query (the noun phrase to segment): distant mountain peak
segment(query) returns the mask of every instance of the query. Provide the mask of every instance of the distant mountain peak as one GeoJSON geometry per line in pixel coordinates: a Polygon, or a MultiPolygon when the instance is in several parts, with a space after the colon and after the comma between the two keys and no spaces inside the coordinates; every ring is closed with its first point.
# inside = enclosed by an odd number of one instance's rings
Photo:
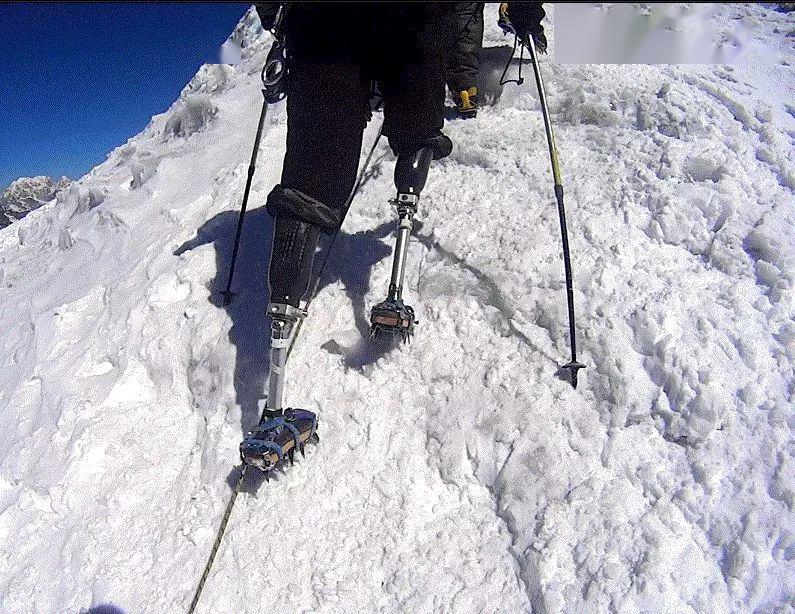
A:
{"type": "Polygon", "coordinates": [[[23,217],[32,211],[52,200],[58,191],[71,185],[72,180],[64,176],[59,179],[41,175],[33,177],[23,177],[15,180],[0,194],[0,228],[7,226],[23,217]]]}

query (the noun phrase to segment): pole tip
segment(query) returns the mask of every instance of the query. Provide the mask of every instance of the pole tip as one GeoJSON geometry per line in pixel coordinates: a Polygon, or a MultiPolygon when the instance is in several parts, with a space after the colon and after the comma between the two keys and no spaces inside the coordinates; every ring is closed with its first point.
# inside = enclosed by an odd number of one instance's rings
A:
{"type": "Polygon", "coordinates": [[[586,365],[577,361],[573,361],[562,366],[561,369],[570,371],[570,379],[572,386],[576,389],[578,381],[578,370],[586,368],[586,365]]]}

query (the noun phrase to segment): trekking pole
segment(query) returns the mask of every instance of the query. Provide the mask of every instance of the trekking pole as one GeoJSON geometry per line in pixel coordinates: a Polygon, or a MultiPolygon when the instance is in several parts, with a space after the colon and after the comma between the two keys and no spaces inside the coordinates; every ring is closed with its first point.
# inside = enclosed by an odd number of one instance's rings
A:
{"type": "Polygon", "coordinates": [[[538,64],[535,46],[531,36],[523,36],[522,42],[529,50],[532,63],[544,121],[551,161],[554,184],[554,189],[557,202],[560,221],[566,282],[571,352],[571,361],[560,368],[570,370],[572,386],[576,389],[577,383],[578,370],[587,367],[582,363],[578,362],[576,358],[576,346],[574,304],[572,277],[565,211],[563,199],[563,189],[556,148],[541,75],[538,64]]]}
{"type": "Polygon", "coordinates": [[[282,26],[286,10],[286,5],[282,5],[277,14],[272,32],[275,37],[261,73],[263,99],[263,103],[250,162],[239,216],[226,289],[222,293],[224,306],[228,306],[235,295],[231,290],[234,272],[250,190],[256,166],[261,137],[268,106],[281,100],[286,96],[283,80],[286,72],[286,65],[285,46],[282,26]]]}
{"type": "Polygon", "coordinates": [[[231,288],[237,256],[250,189],[256,165],[256,161],[260,144],[260,141],[268,104],[264,99],[256,134],[255,141],[250,163],[248,169],[248,174],[239,216],[227,285],[223,294],[223,306],[228,306],[235,295],[231,290],[231,288]]]}

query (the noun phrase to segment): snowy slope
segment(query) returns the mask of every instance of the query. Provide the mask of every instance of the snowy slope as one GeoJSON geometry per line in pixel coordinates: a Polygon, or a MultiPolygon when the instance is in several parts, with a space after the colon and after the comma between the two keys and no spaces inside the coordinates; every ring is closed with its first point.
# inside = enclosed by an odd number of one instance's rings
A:
{"type": "MultiPolygon", "coordinates": [[[[793,200],[795,173],[791,20],[764,7],[738,7],[788,63],[769,67],[543,65],[567,192],[581,358],[588,366],[576,391],[555,373],[569,355],[559,232],[541,116],[531,77],[473,120],[447,125],[457,149],[434,166],[420,205],[422,226],[410,248],[408,298],[421,321],[412,344],[391,351],[365,339],[368,309],[385,295],[390,267],[394,157],[382,141],[290,362],[289,403],[319,411],[321,444],[302,462],[266,485],[252,479],[237,505],[199,606],[199,612],[783,612],[795,607],[795,468],[792,433],[795,346],[793,200]]],[[[266,268],[271,222],[261,207],[248,215],[232,305],[223,309],[211,293],[224,287],[261,97],[257,76],[270,43],[251,10],[235,32],[245,45],[242,65],[203,67],[170,110],[51,202],[0,233],[0,516],[0,612],[185,612],[191,601],[234,479],[239,439],[257,420],[267,368],[266,268]]],[[[286,132],[284,104],[270,109],[250,202],[259,207],[279,176],[286,132]]],[[[505,44],[489,6],[487,44],[505,44]]],[[[376,136],[378,114],[365,133],[365,147],[376,136]]]]}
{"type": "Polygon", "coordinates": [[[45,176],[19,178],[11,183],[0,195],[0,228],[7,226],[23,217],[33,210],[52,200],[58,191],[67,187],[72,183],[68,177],[62,177],[58,180],[45,176]]]}

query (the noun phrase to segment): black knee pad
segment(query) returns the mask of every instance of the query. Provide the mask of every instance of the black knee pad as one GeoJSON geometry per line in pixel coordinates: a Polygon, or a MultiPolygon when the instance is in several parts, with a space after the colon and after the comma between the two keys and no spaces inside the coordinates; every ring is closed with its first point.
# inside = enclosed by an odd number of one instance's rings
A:
{"type": "Polygon", "coordinates": [[[424,148],[430,148],[433,152],[433,159],[436,160],[446,157],[452,152],[453,145],[451,139],[439,130],[430,136],[420,138],[411,135],[389,136],[389,143],[395,155],[400,156],[411,155],[424,148]]]}
{"type": "Polygon", "coordinates": [[[272,217],[276,218],[278,214],[284,213],[318,227],[326,231],[334,231],[340,227],[344,212],[337,209],[333,209],[322,202],[296,189],[276,185],[268,196],[266,207],[268,212],[272,217]]]}
{"type": "Polygon", "coordinates": [[[450,138],[440,131],[438,133],[421,142],[421,147],[430,147],[433,151],[433,159],[436,160],[449,156],[452,151],[453,144],[450,138]]]}

